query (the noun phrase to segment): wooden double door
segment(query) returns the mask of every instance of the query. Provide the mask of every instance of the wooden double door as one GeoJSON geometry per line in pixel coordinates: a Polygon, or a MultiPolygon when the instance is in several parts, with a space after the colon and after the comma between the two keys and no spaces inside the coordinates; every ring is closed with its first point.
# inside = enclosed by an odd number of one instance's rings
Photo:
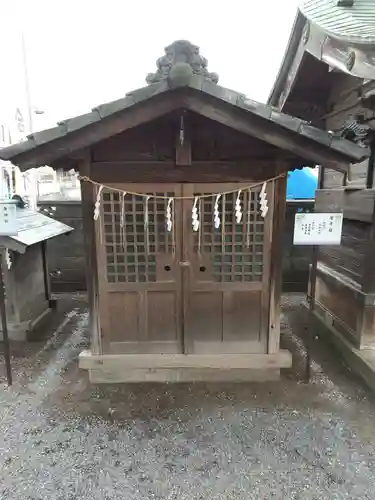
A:
{"type": "Polygon", "coordinates": [[[130,184],[113,185],[118,189],[126,191],[125,195],[111,191],[103,191],[103,201],[97,240],[99,265],[99,298],[103,351],[115,353],[143,353],[230,354],[267,352],[269,292],[270,240],[272,213],[272,184],[268,187],[269,211],[265,219],[261,218],[258,199],[260,187],[241,191],[236,215],[236,202],[241,184],[209,184],[130,184]],[[193,209],[195,203],[199,226],[193,228],[193,209]],[[223,193],[217,200],[217,193],[223,193]]]}

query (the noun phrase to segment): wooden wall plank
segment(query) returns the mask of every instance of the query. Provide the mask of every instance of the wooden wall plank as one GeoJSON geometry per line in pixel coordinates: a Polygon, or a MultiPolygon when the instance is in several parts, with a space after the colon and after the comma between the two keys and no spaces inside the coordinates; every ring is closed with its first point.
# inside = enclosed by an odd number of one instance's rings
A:
{"type": "MultiPolygon", "coordinates": [[[[98,281],[97,256],[96,251],[95,222],[93,219],[93,214],[95,199],[94,191],[95,187],[91,184],[87,182],[81,182],[82,211],[83,217],[83,222],[84,242],[86,261],[86,280],[88,289],[89,305],[89,323],[91,342],[91,348],[93,353],[98,354],[102,354],[102,342],[99,312],[98,281]]],[[[91,173],[90,169],[91,163],[90,151],[86,151],[85,159],[80,164],[79,169],[80,175],[90,177],[91,173]]]]}
{"type": "Polygon", "coordinates": [[[316,212],[343,212],[346,219],[355,220],[363,222],[371,223],[373,215],[375,196],[375,189],[362,189],[351,191],[353,190],[337,189],[325,189],[316,191],[316,203],[315,208],[316,212]]]}

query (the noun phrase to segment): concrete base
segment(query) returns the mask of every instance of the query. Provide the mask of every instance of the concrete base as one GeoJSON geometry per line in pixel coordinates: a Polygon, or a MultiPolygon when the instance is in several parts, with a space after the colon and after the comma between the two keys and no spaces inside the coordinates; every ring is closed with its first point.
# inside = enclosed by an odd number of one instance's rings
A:
{"type": "MultiPolygon", "coordinates": [[[[38,317],[33,320],[21,322],[16,322],[8,321],[8,336],[11,341],[28,341],[32,340],[34,331],[40,326],[42,322],[47,320],[54,308],[55,307],[49,307],[42,312],[38,317]]],[[[0,340],[3,340],[2,330],[0,328],[0,340]]]]}
{"type": "Polygon", "coordinates": [[[90,382],[98,384],[103,383],[180,382],[225,382],[270,381],[278,380],[280,376],[280,368],[289,368],[292,364],[292,357],[289,351],[283,350],[278,353],[272,354],[228,355],[199,355],[167,354],[152,355],[142,354],[110,354],[96,355],[84,350],[79,357],[79,367],[89,371],[90,382]]]}
{"type": "Polygon", "coordinates": [[[350,369],[359,376],[373,392],[375,389],[375,349],[359,349],[353,346],[348,339],[339,332],[335,327],[335,321],[328,311],[323,316],[315,311],[313,311],[314,317],[318,319],[327,329],[329,333],[327,340],[337,348],[350,369]]]}

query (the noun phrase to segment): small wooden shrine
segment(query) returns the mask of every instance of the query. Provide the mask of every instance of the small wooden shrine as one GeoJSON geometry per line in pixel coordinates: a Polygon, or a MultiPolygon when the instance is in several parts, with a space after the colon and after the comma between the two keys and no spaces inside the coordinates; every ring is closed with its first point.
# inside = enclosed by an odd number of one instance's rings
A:
{"type": "Polygon", "coordinates": [[[2,263],[6,296],[6,310],[9,338],[14,341],[23,341],[30,340],[38,326],[44,321],[55,306],[50,290],[50,279],[47,261],[47,245],[49,240],[74,230],[69,226],[28,208],[17,208],[16,210],[16,218],[18,229],[18,234],[14,236],[0,236],[0,244],[2,263]]]}
{"type": "Polygon", "coordinates": [[[147,85],[116,101],[96,107],[90,113],[61,122],[56,128],[34,134],[25,142],[0,151],[0,157],[12,161],[23,170],[47,163],[56,169],[80,170],[90,305],[91,349],[80,355],[80,366],[89,370],[92,382],[274,379],[278,377],[281,368],[291,366],[291,354],[280,349],[281,239],[284,219],[286,175],[288,171],[308,165],[325,164],[345,173],[350,163],[361,161],[368,153],[366,149],[330,135],[297,118],[279,113],[272,107],[252,101],[242,94],[219,86],[217,75],[207,71],[207,61],[200,55],[197,47],[186,41],[177,41],[165,49],[165,55],[158,60],[156,73],[147,75],[147,85]]]}

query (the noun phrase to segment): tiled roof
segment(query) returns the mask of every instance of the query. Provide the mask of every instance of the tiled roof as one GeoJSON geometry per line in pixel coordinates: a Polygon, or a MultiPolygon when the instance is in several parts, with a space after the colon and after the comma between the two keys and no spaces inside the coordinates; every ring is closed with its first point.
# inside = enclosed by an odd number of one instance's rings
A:
{"type": "MultiPolygon", "coordinates": [[[[193,75],[185,86],[196,91],[213,96],[219,100],[224,101],[253,115],[257,115],[267,121],[311,139],[340,153],[358,161],[368,155],[367,150],[347,141],[333,136],[324,131],[312,126],[307,122],[295,117],[281,113],[271,106],[254,101],[239,93],[215,84],[201,76],[193,75]]],[[[0,150],[0,158],[17,164],[17,157],[36,148],[41,145],[54,142],[93,125],[117,113],[124,111],[142,101],[146,101],[159,94],[170,92],[167,81],[161,81],[128,93],[124,98],[95,107],[88,113],[60,122],[56,127],[31,134],[25,141],[0,150]]],[[[61,152],[61,158],[65,153],[62,145],[61,152]]]]}
{"type": "Polygon", "coordinates": [[[353,6],[338,6],[338,0],[304,0],[299,7],[303,15],[310,21],[317,25],[327,33],[333,37],[350,43],[361,44],[375,44],[375,0],[354,0],[353,6]]]}
{"type": "Polygon", "coordinates": [[[52,238],[64,234],[68,233],[74,230],[73,228],[59,221],[27,208],[17,208],[16,215],[18,226],[18,233],[16,236],[0,237],[0,241],[8,248],[10,248],[22,253],[30,246],[52,238]],[[5,245],[4,240],[9,240],[5,245]]]}

